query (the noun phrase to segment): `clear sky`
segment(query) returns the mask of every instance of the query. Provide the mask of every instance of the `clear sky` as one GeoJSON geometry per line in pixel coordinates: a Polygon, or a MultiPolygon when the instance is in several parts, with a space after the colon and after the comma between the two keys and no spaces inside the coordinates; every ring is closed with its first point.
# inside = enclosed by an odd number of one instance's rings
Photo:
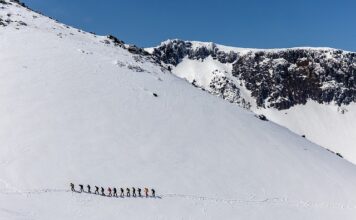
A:
{"type": "Polygon", "coordinates": [[[167,39],[177,38],[187,40],[209,41],[231,46],[261,48],[273,48],[301,46],[324,46],[356,51],[356,0],[21,0],[32,8],[69,25],[102,35],[112,34],[125,41],[143,47],[154,46],[167,39]]]}

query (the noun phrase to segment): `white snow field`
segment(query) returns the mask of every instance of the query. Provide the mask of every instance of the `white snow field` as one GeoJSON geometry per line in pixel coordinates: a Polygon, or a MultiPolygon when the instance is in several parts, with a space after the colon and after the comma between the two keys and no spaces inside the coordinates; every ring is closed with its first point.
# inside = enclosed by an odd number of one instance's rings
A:
{"type": "Polygon", "coordinates": [[[291,109],[279,111],[275,109],[255,108],[253,112],[263,114],[272,121],[288,128],[294,132],[301,135],[305,135],[309,140],[335,152],[339,152],[346,159],[356,164],[356,103],[352,103],[346,106],[339,107],[337,104],[320,104],[311,100],[304,105],[298,105],[291,108],[291,109]]]}
{"type": "MultiPolygon", "coordinates": [[[[240,88],[241,97],[251,104],[250,110],[258,114],[262,114],[266,115],[268,119],[278,124],[283,126],[300,135],[305,135],[307,139],[330,150],[341,153],[344,158],[356,164],[356,104],[352,103],[349,105],[339,107],[336,103],[324,104],[320,104],[311,100],[304,105],[299,105],[295,106],[290,109],[281,111],[274,108],[263,108],[257,107],[255,98],[251,97],[251,92],[247,90],[237,78],[232,76],[232,64],[228,63],[223,64],[210,56],[203,60],[195,60],[185,57],[176,67],[172,66],[172,73],[179,77],[191,82],[195,81],[195,84],[204,89],[211,92],[210,84],[214,77],[218,75],[226,77],[234,82],[240,88]]],[[[215,45],[219,50],[227,52],[233,51],[241,55],[250,51],[259,50],[266,51],[285,50],[287,49],[249,49],[228,47],[221,45],[215,45]]],[[[192,41],[192,48],[207,47],[211,47],[211,43],[192,41]]],[[[314,49],[335,50],[331,48],[311,48],[314,49]]],[[[152,47],[146,51],[152,52],[152,47]]],[[[161,44],[169,43],[171,41],[166,41],[161,44]]],[[[309,49],[306,47],[300,47],[304,49],[309,49]]]]}
{"type": "Polygon", "coordinates": [[[356,166],[276,124],[257,119],[253,114],[223,100],[196,89],[145,58],[131,54],[124,49],[103,42],[106,38],[86,33],[53,21],[17,5],[1,5],[0,17],[4,19],[9,12],[11,21],[6,27],[0,26],[0,220],[89,220],[136,219],[232,219],[298,220],[303,219],[317,220],[356,219],[356,166]],[[110,187],[154,187],[157,192],[157,198],[113,198],[84,193],[73,193],[69,191],[69,182],[110,187]],[[18,20],[28,24],[18,26],[18,20]]]}

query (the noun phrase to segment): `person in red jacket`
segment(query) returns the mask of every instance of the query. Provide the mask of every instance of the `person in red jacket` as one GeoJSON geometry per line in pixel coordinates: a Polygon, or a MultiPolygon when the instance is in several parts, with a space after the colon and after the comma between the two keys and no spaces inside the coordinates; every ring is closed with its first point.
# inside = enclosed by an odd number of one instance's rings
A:
{"type": "Polygon", "coordinates": [[[148,188],[144,188],[145,196],[148,197],[148,192],[149,192],[148,188]]]}

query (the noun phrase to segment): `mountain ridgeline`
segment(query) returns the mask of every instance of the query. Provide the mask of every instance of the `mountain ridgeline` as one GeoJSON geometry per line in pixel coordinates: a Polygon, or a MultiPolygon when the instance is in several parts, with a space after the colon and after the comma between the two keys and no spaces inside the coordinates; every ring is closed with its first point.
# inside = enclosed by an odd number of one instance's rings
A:
{"type": "Polygon", "coordinates": [[[192,60],[203,60],[210,56],[219,62],[232,64],[232,75],[235,79],[224,76],[214,77],[209,86],[211,88],[204,88],[217,95],[221,96],[231,102],[241,103],[239,87],[236,83],[243,85],[247,90],[251,92],[251,96],[256,99],[257,106],[262,107],[272,107],[279,110],[288,109],[295,105],[304,104],[310,99],[322,103],[327,103],[334,102],[338,105],[347,105],[352,102],[356,102],[356,53],[328,48],[302,48],[280,49],[268,49],[264,50],[256,49],[239,49],[228,51],[226,49],[222,50],[215,43],[208,43],[204,45],[194,46],[193,42],[178,40],[170,40],[153,49],[152,54],[158,62],[171,65],[176,66],[186,57],[192,60]]]}
{"type": "MultiPolygon", "coordinates": [[[[270,107],[280,110],[288,109],[299,104],[304,104],[309,100],[313,100],[319,103],[335,103],[340,106],[356,102],[356,53],[330,48],[315,48],[263,49],[220,48],[222,46],[212,43],[201,43],[179,40],[170,40],[153,49],[150,54],[145,50],[134,45],[128,45],[110,34],[103,42],[107,44],[111,43],[139,56],[151,57],[159,64],[168,65],[169,70],[181,63],[184,58],[203,61],[210,56],[222,64],[229,64],[233,66],[230,74],[204,73],[199,74],[214,74],[208,86],[202,86],[192,81],[193,85],[203,88],[213,94],[221,97],[228,101],[246,108],[250,108],[250,103],[241,96],[241,88],[249,91],[257,106],[265,108],[270,107]]],[[[15,23],[16,27],[27,26],[26,22],[12,18],[10,13],[0,18],[0,27],[15,23]]],[[[21,7],[26,5],[17,0],[0,0],[0,5],[16,4],[21,7]]]]}

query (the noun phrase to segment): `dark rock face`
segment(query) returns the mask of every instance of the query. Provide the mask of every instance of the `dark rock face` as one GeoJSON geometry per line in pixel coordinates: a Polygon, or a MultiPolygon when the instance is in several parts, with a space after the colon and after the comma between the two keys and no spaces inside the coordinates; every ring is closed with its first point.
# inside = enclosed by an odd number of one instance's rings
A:
{"type": "Polygon", "coordinates": [[[7,26],[5,22],[0,18],[0,26],[7,26]]]}
{"type": "Polygon", "coordinates": [[[154,49],[153,54],[153,55],[157,61],[162,62],[166,64],[171,64],[175,66],[186,56],[189,54],[189,49],[187,49],[192,47],[191,43],[187,43],[183,41],[175,40],[174,43],[166,44],[154,49]]]}
{"type": "Polygon", "coordinates": [[[228,53],[221,51],[217,48],[215,44],[211,43],[210,48],[204,47],[193,48],[191,42],[184,41],[180,40],[173,40],[168,43],[162,45],[154,49],[153,54],[154,58],[159,62],[162,62],[166,64],[170,64],[175,66],[179,64],[184,57],[188,56],[189,59],[193,59],[198,60],[208,58],[206,57],[211,56],[215,59],[217,59],[222,63],[231,63],[235,61],[237,57],[237,53],[232,52],[228,53]]]}
{"type": "Polygon", "coordinates": [[[128,50],[130,53],[145,56],[149,56],[150,54],[146,51],[144,49],[140,48],[135,45],[130,45],[126,46],[124,41],[123,41],[112,35],[108,35],[107,38],[110,40],[105,40],[104,43],[109,44],[110,44],[111,41],[114,45],[128,50]]]}
{"type": "Polygon", "coordinates": [[[345,104],[356,101],[356,53],[350,53],[339,50],[301,49],[290,49],[286,50],[266,51],[251,52],[240,57],[233,65],[233,76],[237,77],[245,83],[246,88],[252,92],[252,96],[256,98],[257,105],[265,107],[267,102],[270,107],[281,109],[287,109],[297,104],[304,104],[310,99],[322,103],[336,102],[338,105],[345,104]]]}
{"type": "Polygon", "coordinates": [[[217,96],[222,98],[232,103],[235,103],[240,104],[241,102],[240,91],[238,87],[229,79],[227,77],[215,76],[210,83],[209,88],[210,93],[217,96]]]}
{"type": "Polygon", "coordinates": [[[267,117],[265,115],[261,114],[260,115],[256,115],[256,117],[263,121],[268,121],[267,117]]]}
{"type": "Polygon", "coordinates": [[[135,45],[129,45],[126,49],[131,53],[145,56],[151,55],[148,52],[143,49],[138,47],[135,45]]]}
{"type": "MultiPolygon", "coordinates": [[[[125,45],[124,41],[120,40],[116,37],[112,35],[108,35],[107,38],[113,42],[115,46],[116,46],[124,47],[124,43],[125,45]]],[[[107,44],[111,42],[110,41],[106,41],[107,44]]]]}
{"type": "Polygon", "coordinates": [[[10,2],[16,3],[24,7],[28,7],[24,4],[26,3],[23,3],[19,0],[10,0],[10,2]]]}
{"type": "MultiPolygon", "coordinates": [[[[154,49],[153,54],[154,59],[159,63],[170,64],[174,66],[178,65],[184,57],[195,60],[203,60],[209,56],[217,60],[222,63],[233,63],[232,76],[237,78],[234,80],[220,74],[213,78],[208,88],[204,88],[213,94],[221,97],[231,102],[246,105],[244,101],[240,96],[239,86],[235,83],[243,84],[246,88],[256,100],[256,104],[260,107],[272,107],[280,110],[289,108],[298,104],[305,104],[308,100],[312,100],[322,103],[327,103],[334,102],[340,105],[356,102],[356,53],[333,49],[302,48],[292,49],[266,50],[252,50],[248,53],[242,54],[235,52],[226,53],[225,51],[220,51],[216,45],[212,43],[207,46],[200,46],[194,48],[191,42],[179,40],[171,40],[154,49]]],[[[249,105],[243,107],[249,108],[249,105]]]]}
{"type": "Polygon", "coordinates": [[[18,25],[23,26],[27,26],[27,24],[26,23],[22,21],[18,21],[18,23],[17,21],[18,25]]]}

